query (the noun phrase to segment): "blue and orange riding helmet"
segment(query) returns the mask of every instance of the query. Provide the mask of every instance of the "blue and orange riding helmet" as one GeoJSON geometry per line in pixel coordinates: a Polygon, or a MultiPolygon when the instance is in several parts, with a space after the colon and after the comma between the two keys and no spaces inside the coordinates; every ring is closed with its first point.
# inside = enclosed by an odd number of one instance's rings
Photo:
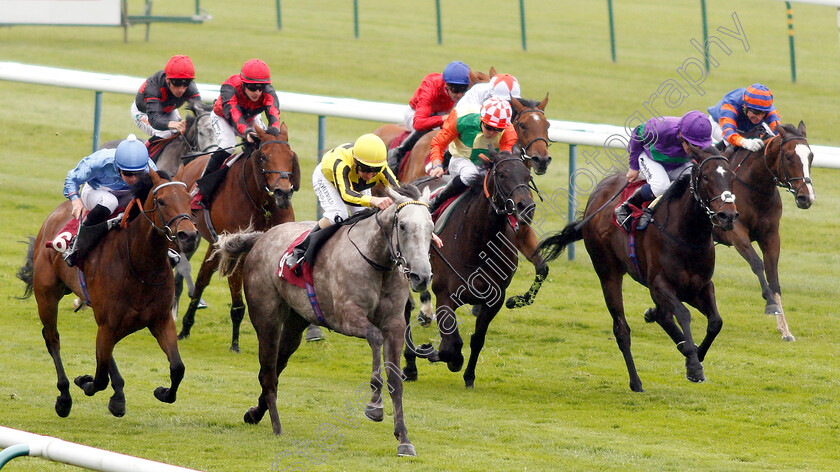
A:
{"type": "Polygon", "coordinates": [[[755,83],[746,88],[743,97],[744,105],[748,108],[763,112],[767,112],[771,111],[773,103],[773,96],[770,90],[765,86],[759,83],[755,83]]]}

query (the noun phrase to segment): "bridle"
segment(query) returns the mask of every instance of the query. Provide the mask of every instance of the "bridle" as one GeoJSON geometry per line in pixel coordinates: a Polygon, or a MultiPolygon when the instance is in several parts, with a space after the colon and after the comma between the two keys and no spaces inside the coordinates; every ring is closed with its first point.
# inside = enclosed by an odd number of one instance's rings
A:
{"type": "MultiPolygon", "coordinates": [[[[242,187],[250,202],[256,210],[262,212],[267,224],[271,217],[272,211],[269,207],[274,195],[271,187],[276,186],[279,181],[283,179],[291,180],[294,172],[270,170],[265,170],[263,157],[266,155],[262,150],[263,146],[270,144],[284,144],[290,147],[289,141],[281,140],[269,140],[267,141],[262,141],[256,151],[251,153],[247,159],[249,159],[255,154],[259,153],[258,163],[260,171],[264,178],[264,183],[261,190],[267,196],[262,205],[258,204],[249,191],[246,179],[247,172],[242,171],[242,187]],[[268,180],[268,174],[279,174],[273,183],[269,185],[268,180]]],[[[260,186],[259,181],[255,185],[260,186]]],[[[292,194],[295,189],[292,186],[292,194]]]]}
{"type": "Polygon", "coordinates": [[[491,169],[485,176],[484,183],[484,192],[489,201],[495,213],[501,215],[515,215],[518,221],[520,216],[517,211],[515,203],[512,198],[513,193],[521,187],[529,189],[531,188],[528,183],[521,183],[511,188],[505,196],[500,189],[497,167],[504,162],[513,161],[524,162],[520,157],[508,157],[493,162],[491,169]],[[488,189],[488,180],[492,177],[493,194],[491,195],[488,189]]]}
{"type": "Polygon", "coordinates": [[[184,190],[187,188],[185,183],[177,181],[171,181],[160,184],[152,190],[153,201],[154,207],[149,210],[143,209],[142,212],[147,221],[158,231],[164,235],[169,241],[174,242],[176,238],[178,224],[185,219],[193,221],[192,215],[185,213],[181,213],[173,217],[161,226],[158,226],[153,219],[147,215],[154,212],[162,223],[165,219],[161,213],[156,194],[159,190],[168,186],[176,185],[183,186],[184,190]]]}
{"type": "Polygon", "coordinates": [[[800,136],[787,136],[781,139],[776,167],[778,172],[774,172],[767,163],[768,156],[767,152],[770,142],[774,139],[781,136],[777,135],[765,141],[765,147],[763,155],[764,164],[774,181],[777,187],[783,188],[795,195],[797,194],[802,187],[812,183],[810,177],[786,177],[782,163],[782,147],[785,143],[796,140],[804,141],[807,146],[807,139],[800,136]],[[794,188],[793,183],[800,180],[803,182],[794,188]]]}
{"type": "Polygon", "coordinates": [[[399,236],[399,232],[397,229],[399,222],[399,214],[400,210],[408,205],[421,205],[428,208],[428,203],[416,200],[410,200],[397,204],[392,220],[389,231],[379,218],[380,212],[374,213],[374,218],[380,230],[386,239],[390,262],[390,266],[385,266],[374,261],[367,257],[350,237],[348,229],[348,238],[365,261],[369,264],[376,270],[382,272],[390,271],[394,267],[398,267],[403,274],[408,274],[412,271],[410,265],[402,254],[399,236]],[[396,234],[392,240],[391,236],[392,234],[396,234]]]}
{"type": "Polygon", "coordinates": [[[735,203],[735,195],[729,190],[724,191],[719,195],[709,199],[702,197],[700,193],[700,182],[699,177],[703,167],[708,162],[714,160],[721,160],[728,163],[728,158],[721,156],[710,156],[692,168],[689,190],[708,216],[712,224],[716,226],[720,226],[716,221],[714,217],[717,212],[711,208],[711,204],[715,201],[719,199],[724,203],[735,203]]]}
{"type": "MultiPolygon", "coordinates": [[[[528,150],[535,142],[544,141],[547,147],[551,144],[546,137],[539,136],[532,139],[525,144],[524,145],[519,142],[520,134],[518,133],[517,143],[521,150],[522,157],[526,160],[537,161],[537,157],[528,154],[528,150]]],[[[544,111],[538,108],[528,108],[519,112],[513,122],[515,128],[519,123],[523,115],[527,113],[538,113],[544,117],[544,111]]],[[[551,159],[550,154],[547,159],[551,159]]]]}
{"type": "Polygon", "coordinates": [[[195,145],[193,145],[185,134],[182,134],[182,137],[186,142],[190,152],[190,156],[193,157],[204,155],[219,149],[218,143],[214,142],[204,147],[200,147],[198,137],[200,134],[199,127],[199,123],[202,118],[209,116],[211,112],[205,111],[196,115],[194,122],[191,129],[195,131],[195,145]]]}

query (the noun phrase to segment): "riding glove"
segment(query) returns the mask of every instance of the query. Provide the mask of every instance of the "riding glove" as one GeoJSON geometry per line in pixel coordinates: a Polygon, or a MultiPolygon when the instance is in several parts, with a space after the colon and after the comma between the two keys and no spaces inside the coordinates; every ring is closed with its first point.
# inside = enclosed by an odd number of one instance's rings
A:
{"type": "Polygon", "coordinates": [[[760,139],[754,138],[752,139],[743,139],[741,146],[742,147],[749,150],[754,152],[761,150],[765,143],[760,139]]]}

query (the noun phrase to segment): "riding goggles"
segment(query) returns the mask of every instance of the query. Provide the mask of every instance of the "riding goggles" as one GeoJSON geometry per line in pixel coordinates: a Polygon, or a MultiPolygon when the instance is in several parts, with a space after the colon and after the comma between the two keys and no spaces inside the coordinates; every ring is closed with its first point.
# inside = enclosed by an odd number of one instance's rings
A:
{"type": "Polygon", "coordinates": [[[244,85],[248,90],[255,91],[264,91],[267,85],[268,84],[262,83],[245,83],[244,85]]]}
{"type": "Polygon", "coordinates": [[[447,84],[447,86],[451,92],[457,94],[461,94],[466,92],[469,86],[470,85],[464,84],[447,84]]]}
{"type": "Polygon", "coordinates": [[[356,161],[357,169],[357,173],[377,173],[381,172],[382,168],[382,166],[375,167],[366,165],[356,161]]]}
{"type": "Polygon", "coordinates": [[[192,81],[192,79],[169,79],[170,84],[175,87],[185,87],[189,85],[192,81]]]}

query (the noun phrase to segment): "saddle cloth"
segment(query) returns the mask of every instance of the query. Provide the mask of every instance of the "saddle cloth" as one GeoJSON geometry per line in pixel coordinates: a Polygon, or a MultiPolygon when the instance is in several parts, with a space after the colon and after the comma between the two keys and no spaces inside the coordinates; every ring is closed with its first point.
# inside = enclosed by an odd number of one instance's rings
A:
{"type": "MultiPolygon", "coordinates": [[[[61,228],[53,239],[45,242],[45,247],[54,249],[60,253],[64,253],[70,246],[70,244],[77,234],[80,226],[80,221],[83,221],[89,212],[88,210],[84,210],[81,219],[72,218],[61,228]]],[[[108,229],[112,228],[118,224],[124,210],[124,207],[118,207],[116,211],[111,214],[108,220],[108,229]]]]}
{"type": "MultiPolygon", "coordinates": [[[[616,219],[614,211],[611,219],[613,223],[627,233],[631,230],[635,230],[639,217],[643,214],[643,210],[651,205],[652,201],[647,201],[643,203],[642,208],[639,208],[631,204],[628,205],[632,211],[629,225],[629,228],[622,226],[616,219]]],[[[621,193],[616,207],[629,199],[639,187],[647,183],[646,180],[637,180],[629,184],[621,193]]]]}
{"type": "Polygon", "coordinates": [[[277,276],[300,288],[306,288],[307,283],[313,286],[312,266],[304,259],[299,263],[300,271],[299,275],[286,266],[286,259],[291,256],[294,248],[305,239],[309,232],[309,229],[302,233],[287,247],[286,251],[282,254],[278,263],[277,276]]]}

